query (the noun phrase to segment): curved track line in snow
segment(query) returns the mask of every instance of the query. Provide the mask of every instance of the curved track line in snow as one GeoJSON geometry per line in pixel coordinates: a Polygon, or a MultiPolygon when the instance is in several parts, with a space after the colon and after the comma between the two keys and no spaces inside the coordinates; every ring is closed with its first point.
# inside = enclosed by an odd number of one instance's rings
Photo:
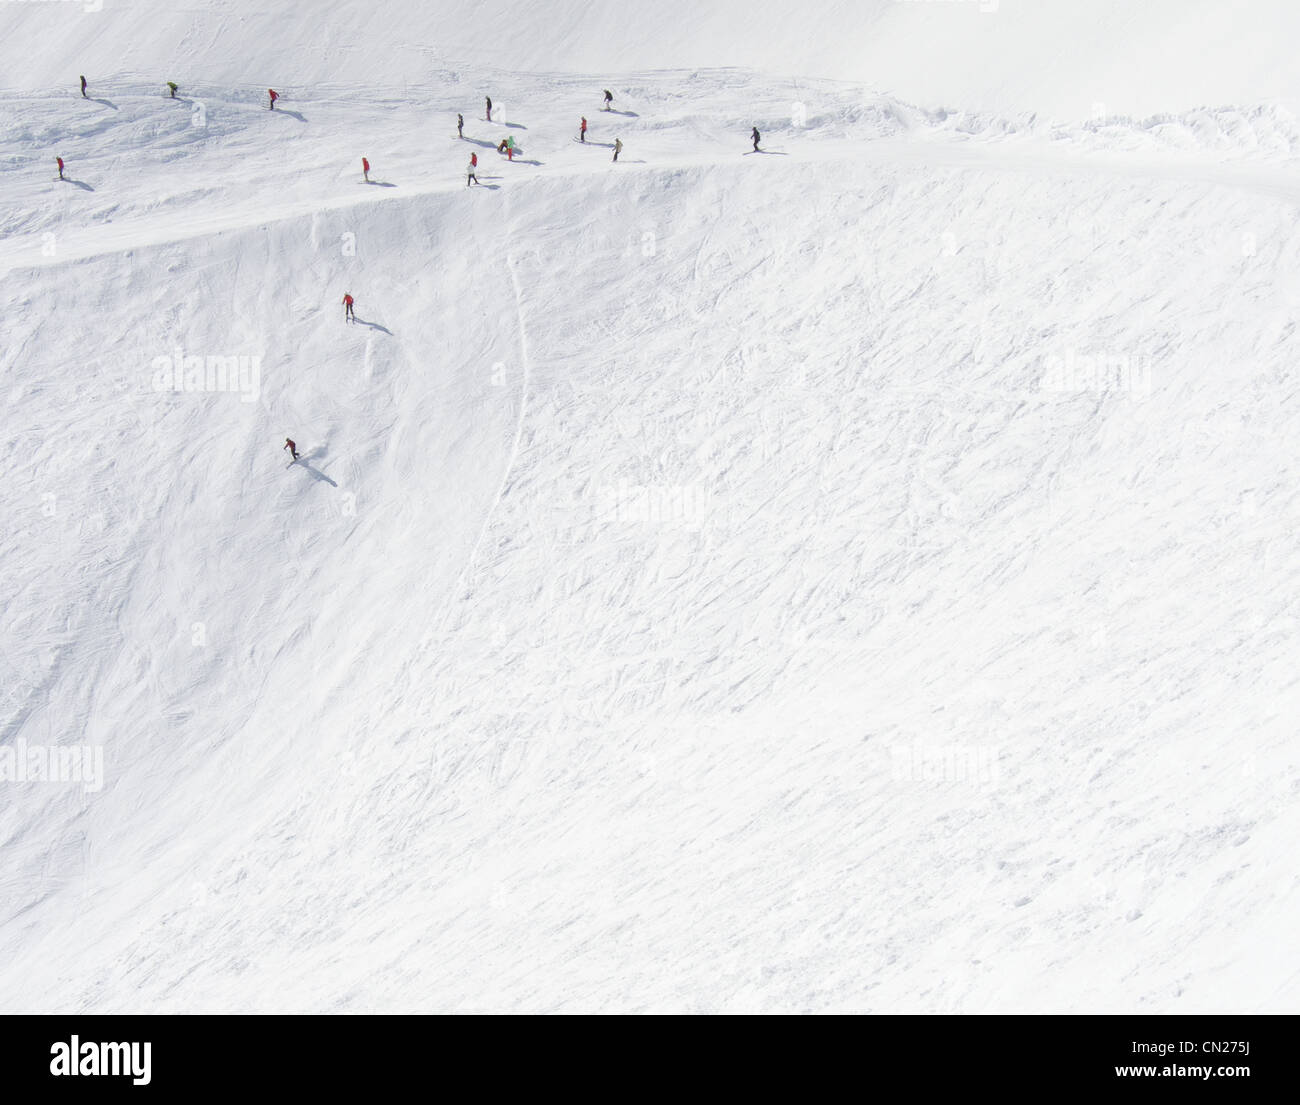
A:
{"type": "MultiPolygon", "coordinates": [[[[519,453],[531,380],[531,372],[522,302],[522,293],[515,267],[515,257],[508,252],[506,262],[515,302],[521,361],[521,389],[515,430],[510,450],[497,491],[487,510],[479,532],[451,593],[452,601],[460,593],[473,568],[483,541],[506,490],[519,453]]],[[[444,628],[452,607],[450,601],[439,629],[444,628]]]]}

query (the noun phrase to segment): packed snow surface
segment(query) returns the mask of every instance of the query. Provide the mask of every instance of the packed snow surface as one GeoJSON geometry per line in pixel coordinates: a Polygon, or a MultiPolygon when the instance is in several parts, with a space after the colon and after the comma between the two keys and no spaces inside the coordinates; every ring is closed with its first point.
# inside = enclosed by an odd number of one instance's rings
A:
{"type": "Polygon", "coordinates": [[[620,1011],[1296,1010],[1299,998],[1296,770],[1300,247],[1293,5],[1099,2],[587,4],[84,0],[0,6],[0,268],[8,288],[0,333],[0,580],[0,1010],[124,1011],[423,1010],[620,1011]]]}

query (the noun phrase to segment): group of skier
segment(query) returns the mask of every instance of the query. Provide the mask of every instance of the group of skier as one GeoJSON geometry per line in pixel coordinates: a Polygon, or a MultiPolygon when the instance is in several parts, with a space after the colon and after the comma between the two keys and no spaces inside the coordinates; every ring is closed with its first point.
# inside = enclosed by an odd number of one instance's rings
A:
{"type": "MultiPolygon", "coordinates": [[[[496,149],[498,154],[504,153],[511,162],[518,148],[513,135],[508,135],[497,144],[496,149]]],[[[467,168],[467,187],[480,184],[477,176],[478,160],[477,152],[471,154],[467,168]]],[[[578,141],[585,144],[588,127],[588,119],[583,115],[580,119],[578,141]]],[[[606,88],[603,92],[603,110],[612,111],[613,93],[606,88]]],[[[458,112],[456,119],[457,135],[459,139],[464,139],[464,115],[458,112]]],[[[491,123],[493,104],[490,96],[485,96],[485,120],[491,123]]],[[[624,146],[620,138],[615,138],[613,159],[616,163],[624,146]]]]}
{"type": "MultiPolygon", "coordinates": [[[[176,82],[169,80],[165,82],[165,86],[168,91],[169,98],[176,99],[179,86],[176,82]]],[[[88,82],[85,75],[79,75],[81,98],[88,98],[88,82]]],[[[275,90],[268,89],[270,100],[270,107],[273,111],[275,102],[279,97],[275,90]]],[[[63,158],[56,158],[59,169],[59,179],[64,181],[63,170],[63,158]]]]}
{"type": "MultiPolygon", "coordinates": [[[[496,147],[498,153],[505,153],[508,159],[513,161],[513,157],[518,148],[512,135],[507,136],[496,147]]],[[[467,186],[479,184],[477,176],[478,158],[476,152],[471,156],[467,171],[467,186]]],[[[578,141],[585,144],[589,121],[583,115],[580,119],[578,141]]],[[[614,97],[610,90],[604,89],[602,110],[611,111],[614,97]]],[[[274,89],[268,89],[268,109],[273,111],[280,96],[274,89]]],[[[620,138],[615,138],[612,161],[617,162],[624,146],[620,138]]],[[[751,133],[754,152],[760,152],[760,133],[755,126],[751,133]]],[[[457,138],[464,139],[464,115],[457,113],[457,138]]],[[[485,96],[485,119],[492,122],[492,101],[490,96],[485,96]]],[[[170,98],[175,99],[179,87],[174,81],[166,81],[170,98]]],[[[83,98],[88,98],[87,77],[80,75],[80,90],[83,98]]],[[[363,179],[369,184],[369,161],[362,157],[363,179]]],[[[65,179],[63,175],[64,163],[60,156],[57,160],[60,181],[65,179]]]]}
{"type": "MultiPolygon", "coordinates": [[[[503,138],[496,148],[498,153],[505,153],[510,161],[518,148],[512,135],[503,138]]],[[[477,176],[478,160],[477,153],[471,153],[467,176],[467,186],[479,184],[477,176]]],[[[345,293],[342,300],[345,312],[344,317],[345,322],[355,322],[354,299],[350,293],[345,293]]],[[[286,438],[283,448],[291,453],[293,464],[301,458],[293,439],[286,438]]],[[[585,144],[589,121],[583,115],[580,119],[578,141],[585,144]]],[[[603,93],[603,111],[612,111],[613,95],[607,88],[603,93]]],[[[276,103],[281,96],[273,89],[268,89],[268,110],[274,111],[276,103]]],[[[624,146],[620,138],[616,138],[613,145],[613,161],[617,162],[624,146]]],[[[457,136],[464,140],[464,115],[457,113],[457,136]]],[[[754,152],[761,152],[759,147],[760,133],[755,126],[751,133],[754,152]]],[[[88,83],[85,75],[80,75],[80,90],[82,98],[88,98],[88,83]]],[[[362,157],[363,179],[369,184],[370,164],[368,158],[362,157]]],[[[488,95],[485,99],[485,117],[488,122],[492,121],[492,100],[488,95]]],[[[174,81],[167,81],[166,85],[170,98],[175,99],[179,87],[174,81]]],[[[64,159],[56,156],[59,180],[64,180],[64,159]]]]}
{"type": "MultiPolygon", "coordinates": [[[[84,75],[80,75],[80,89],[82,98],[88,98],[88,84],[87,79],[84,75]]],[[[169,91],[170,98],[175,99],[179,87],[174,81],[168,81],[164,83],[169,91]]]]}

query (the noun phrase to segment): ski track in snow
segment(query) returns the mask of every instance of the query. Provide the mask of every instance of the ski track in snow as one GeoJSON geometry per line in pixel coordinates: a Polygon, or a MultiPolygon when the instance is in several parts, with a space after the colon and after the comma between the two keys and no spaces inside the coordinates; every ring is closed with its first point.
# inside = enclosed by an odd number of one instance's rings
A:
{"type": "Polygon", "coordinates": [[[523,296],[515,270],[515,260],[512,254],[506,254],[506,264],[513,292],[518,332],[521,379],[518,412],[513,436],[499,486],[487,510],[480,530],[449,599],[449,604],[460,601],[467,580],[472,572],[484,539],[490,527],[496,510],[508,489],[521,446],[530,384],[530,364],[527,346],[526,322],[524,317],[523,296]]]}

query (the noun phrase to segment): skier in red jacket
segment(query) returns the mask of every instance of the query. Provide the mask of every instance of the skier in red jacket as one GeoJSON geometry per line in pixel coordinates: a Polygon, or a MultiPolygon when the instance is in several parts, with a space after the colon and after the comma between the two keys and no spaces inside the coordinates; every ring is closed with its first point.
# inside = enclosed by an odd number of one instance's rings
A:
{"type": "Polygon", "coordinates": [[[290,451],[293,459],[295,462],[299,457],[295,442],[287,437],[283,448],[290,451]]]}
{"type": "Polygon", "coordinates": [[[274,89],[268,89],[269,101],[269,110],[274,110],[274,105],[280,96],[274,89]]]}
{"type": "Polygon", "coordinates": [[[467,183],[467,188],[472,184],[476,185],[479,184],[476,174],[477,164],[477,153],[472,153],[468,168],[467,183]]]}
{"type": "Polygon", "coordinates": [[[58,179],[62,181],[64,178],[64,160],[60,157],[56,157],[58,169],[58,179]]]}
{"type": "Polygon", "coordinates": [[[354,307],[354,301],[350,293],[346,293],[342,301],[345,307],[345,322],[350,320],[355,322],[354,307]]]}
{"type": "Polygon", "coordinates": [[[585,143],[585,137],[588,127],[588,123],[586,118],[582,116],[580,126],[580,141],[585,143]]]}
{"type": "Polygon", "coordinates": [[[363,175],[366,182],[369,183],[368,175],[370,166],[367,158],[363,156],[362,160],[363,168],[363,175]]]}

